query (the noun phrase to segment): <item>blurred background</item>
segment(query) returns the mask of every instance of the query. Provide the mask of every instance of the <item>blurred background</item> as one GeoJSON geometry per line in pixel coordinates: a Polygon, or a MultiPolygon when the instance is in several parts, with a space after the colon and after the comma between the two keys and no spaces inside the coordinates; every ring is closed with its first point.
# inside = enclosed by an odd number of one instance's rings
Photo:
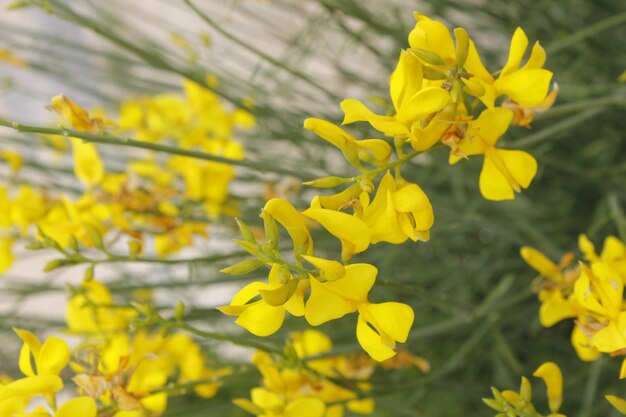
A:
{"type": "MultiPolygon", "coordinates": [[[[417,316],[406,348],[429,361],[433,370],[425,375],[414,369],[373,377],[378,416],[493,416],[479,399],[489,395],[489,386],[517,387],[520,375],[529,375],[541,363],[552,359],[562,367],[565,381],[563,413],[575,417],[616,415],[601,394],[626,394],[626,387],[617,381],[619,361],[603,359],[593,363],[580,362],[569,342],[572,322],[563,322],[550,329],[541,328],[537,316],[539,304],[530,287],[535,274],[518,256],[521,245],[534,246],[555,260],[576,247],[578,235],[585,232],[598,247],[608,234],[626,239],[626,139],[625,135],[626,5],[620,0],[386,1],[379,0],[221,1],[56,1],[6,2],[0,14],[0,118],[27,124],[56,126],[59,118],[45,107],[60,92],[88,108],[101,108],[115,117],[122,101],[135,97],[181,92],[181,79],[187,78],[206,85],[207,73],[220,80],[214,88],[227,107],[250,106],[257,120],[254,129],[235,132],[249,159],[301,174],[299,178],[239,166],[231,188],[245,222],[259,226],[258,213],[268,195],[285,195],[298,207],[306,207],[313,192],[297,184],[318,176],[351,174],[335,150],[302,128],[306,116],[341,122],[340,100],[355,97],[384,112],[389,107],[388,78],[415,22],[413,10],[468,30],[490,70],[504,64],[510,37],[517,26],[523,26],[531,42],[539,40],[548,53],[547,64],[560,88],[554,108],[536,117],[531,129],[513,127],[501,141],[507,147],[527,150],[537,158],[540,170],[531,187],[511,202],[486,202],[478,192],[479,157],[449,167],[447,149],[438,148],[406,167],[405,178],[419,184],[429,196],[436,214],[430,242],[400,245],[379,244],[354,260],[371,262],[379,268],[379,283],[372,301],[392,299],[412,304],[417,316]]],[[[51,255],[17,248],[15,266],[0,281],[0,373],[15,374],[18,343],[10,327],[27,327],[43,334],[63,328],[66,285],[81,282],[83,266],[43,274],[41,270],[51,255]]],[[[196,263],[168,266],[122,264],[98,268],[98,276],[121,298],[141,289],[152,289],[157,304],[171,307],[182,298],[189,306],[195,325],[241,331],[210,307],[227,303],[242,282],[217,272],[230,262],[196,263]]],[[[73,177],[71,157],[44,149],[36,136],[0,129],[0,149],[18,151],[26,160],[18,176],[0,159],[0,182],[10,187],[26,181],[73,196],[80,185],[73,177]]],[[[201,416],[214,407],[224,416],[246,415],[229,404],[232,398],[244,396],[259,378],[227,386],[212,400],[173,400],[167,416],[201,416]]],[[[237,232],[231,217],[212,223],[210,238],[176,255],[182,258],[231,253],[237,232]]],[[[352,320],[341,320],[320,329],[330,335],[339,353],[356,348],[352,320]]],[[[122,167],[131,154],[113,146],[100,146],[107,167],[122,167]]],[[[321,236],[315,239],[320,256],[337,254],[338,244],[321,236]]],[[[304,327],[302,320],[290,320],[273,338],[280,342],[288,332],[304,327]]],[[[248,357],[249,351],[216,350],[233,362],[248,357]]],[[[375,133],[363,126],[350,127],[357,137],[374,137],[375,133]]]]}

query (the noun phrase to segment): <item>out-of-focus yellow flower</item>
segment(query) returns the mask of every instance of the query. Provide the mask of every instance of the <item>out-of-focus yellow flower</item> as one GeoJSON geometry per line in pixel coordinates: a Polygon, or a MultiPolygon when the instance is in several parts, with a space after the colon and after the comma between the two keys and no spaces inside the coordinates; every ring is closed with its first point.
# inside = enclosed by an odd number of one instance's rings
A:
{"type": "Polygon", "coordinates": [[[105,173],[105,168],[103,163],[100,158],[99,154],[96,147],[93,143],[89,143],[83,142],[77,139],[72,139],[72,144],[74,163],[74,171],[77,178],[86,185],[90,187],[100,183],[104,177],[105,173]]]}
{"type": "Polygon", "coordinates": [[[0,61],[8,63],[17,67],[26,67],[27,65],[26,61],[16,55],[11,51],[5,48],[0,48],[0,61]]]}
{"type": "Polygon", "coordinates": [[[17,152],[8,150],[2,150],[0,153],[0,158],[6,160],[12,172],[12,173],[16,173],[22,168],[23,164],[23,158],[21,154],[17,152]]]}
{"type": "Polygon", "coordinates": [[[90,133],[101,133],[107,127],[109,127],[113,124],[109,121],[98,117],[91,117],[89,113],[75,102],[69,98],[61,94],[52,98],[52,103],[50,108],[56,112],[73,128],[79,131],[90,133]]]}
{"type": "Polygon", "coordinates": [[[617,271],[626,283],[626,245],[615,236],[609,236],[605,238],[603,247],[599,256],[596,252],[593,243],[588,239],[586,235],[581,234],[578,241],[579,247],[584,256],[585,260],[592,262],[600,262],[608,264],[617,271]]]}

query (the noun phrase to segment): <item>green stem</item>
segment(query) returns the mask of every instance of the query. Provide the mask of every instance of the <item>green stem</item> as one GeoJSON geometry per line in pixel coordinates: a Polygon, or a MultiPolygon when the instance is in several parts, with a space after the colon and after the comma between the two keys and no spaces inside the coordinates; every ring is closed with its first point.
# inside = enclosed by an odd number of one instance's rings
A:
{"type": "Polygon", "coordinates": [[[626,106],[626,99],[613,95],[608,97],[605,97],[582,100],[553,107],[548,111],[536,114],[534,120],[542,120],[592,108],[619,106],[617,107],[626,106]]]}
{"type": "Polygon", "coordinates": [[[593,406],[598,399],[597,396],[598,387],[603,365],[604,365],[604,357],[602,356],[597,360],[590,364],[587,383],[582,401],[582,409],[578,416],[579,417],[588,417],[592,415],[593,406]]]}
{"type": "Polygon", "coordinates": [[[561,50],[569,47],[575,45],[585,39],[626,22],[626,12],[623,12],[617,15],[613,16],[581,29],[575,32],[553,42],[545,48],[548,54],[553,54],[561,50]]]}
{"type": "Polygon", "coordinates": [[[558,133],[572,128],[594,117],[604,111],[604,108],[591,108],[587,110],[574,115],[537,132],[529,135],[515,142],[515,146],[520,147],[527,147],[533,145],[551,137],[558,133]]]}
{"type": "Polygon", "coordinates": [[[289,175],[301,179],[312,176],[304,172],[299,172],[277,166],[271,167],[263,163],[245,160],[238,160],[187,149],[172,146],[140,141],[134,139],[107,135],[92,134],[71,129],[61,128],[50,128],[21,124],[15,122],[11,122],[0,118],[0,126],[4,126],[15,130],[19,132],[24,132],[57,135],[68,137],[79,138],[87,142],[120,146],[144,149],[189,157],[197,159],[223,163],[236,166],[240,166],[250,168],[262,172],[272,172],[285,175],[289,175]]]}
{"type": "Polygon", "coordinates": [[[252,348],[274,354],[284,356],[283,350],[278,347],[241,337],[215,332],[202,330],[180,321],[173,321],[161,319],[161,324],[167,326],[184,330],[190,333],[203,338],[221,341],[226,341],[239,346],[252,348]]]}

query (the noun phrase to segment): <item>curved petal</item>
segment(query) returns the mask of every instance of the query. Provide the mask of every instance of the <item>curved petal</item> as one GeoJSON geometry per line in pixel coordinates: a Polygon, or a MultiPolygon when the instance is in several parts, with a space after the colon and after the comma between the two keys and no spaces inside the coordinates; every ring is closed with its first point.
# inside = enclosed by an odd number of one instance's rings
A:
{"type": "Polygon", "coordinates": [[[527,69],[529,70],[518,71],[506,76],[500,78],[494,83],[494,87],[498,90],[500,94],[505,94],[524,107],[531,108],[540,105],[547,96],[553,73],[545,69],[527,69]]]}
{"type": "Polygon", "coordinates": [[[97,413],[97,407],[95,402],[92,398],[88,397],[79,397],[70,400],[65,403],[59,407],[57,411],[54,415],[54,417],[74,417],[78,416],[85,417],[96,417],[97,413]]]}
{"type": "Polygon", "coordinates": [[[67,364],[70,356],[70,351],[66,343],[62,340],[54,336],[50,336],[44,343],[40,351],[37,362],[37,372],[41,375],[58,375],[67,364]]]}
{"type": "Polygon", "coordinates": [[[413,323],[414,317],[414,312],[410,306],[402,303],[391,302],[376,304],[368,304],[365,308],[368,313],[368,318],[372,318],[375,322],[375,326],[394,340],[402,343],[406,342],[408,335],[413,323]]]}
{"type": "Polygon", "coordinates": [[[525,33],[522,28],[518,27],[515,31],[512,38],[510,45],[508,58],[506,63],[501,72],[500,78],[509,74],[515,71],[519,68],[523,56],[527,48],[528,44],[528,39],[525,33]]]}
{"type": "Polygon", "coordinates": [[[253,334],[261,337],[268,336],[276,332],[282,325],[285,315],[285,309],[281,306],[271,306],[261,301],[252,304],[244,310],[235,322],[253,334]]]}
{"type": "Polygon", "coordinates": [[[340,104],[340,106],[345,115],[344,119],[342,123],[347,124],[353,123],[359,121],[364,121],[368,122],[376,129],[390,136],[403,135],[408,135],[409,131],[407,127],[401,123],[397,122],[393,117],[385,116],[381,116],[374,113],[362,103],[360,101],[353,99],[345,99],[340,104]]]}
{"type": "Polygon", "coordinates": [[[495,201],[509,200],[514,198],[514,192],[506,177],[501,173],[491,159],[485,155],[484,161],[479,180],[479,188],[484,198],[495,201]]]}
{"type": "Polygon", "coordinates": [[[357,339],[365,351],[375,360],[381,362],[395,356],[396,352],[390,347],[384,344],[381,339],[380,335],[375,332],[372,328],[371,329],[361,314],[359,314],[356,330],[357,339]]]}
{"type": "Polygon", "coordinates": [[[320,283],[316,278],[311,277],[310,281],[311,285],[311,292],[305,307],[305,318],[310,325],[317,326],[331,320],[337,319],[349,313],[356,311],[356,306],[337,292],[328,288],[328,283],[320,283]]]}

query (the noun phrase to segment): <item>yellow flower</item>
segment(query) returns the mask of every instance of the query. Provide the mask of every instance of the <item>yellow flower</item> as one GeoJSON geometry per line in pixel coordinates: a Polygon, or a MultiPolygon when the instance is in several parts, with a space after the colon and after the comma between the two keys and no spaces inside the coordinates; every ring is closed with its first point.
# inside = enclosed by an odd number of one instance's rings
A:
{"type": "Polygon", "coordinates": [[[365,121],[369,123],[376,129],[388,136],[403,138],[413,137],[415,141],[414,148],[421,150],[425,150],[431,147],[438,138],[435,134],[428,136],[433,140],[426,140],[422,132],[428,128],[443,132],[450,125],[438,119],[422,124],[431,114],[441,111],[450,101],[450,95],[446,90],[438,86],[431,86],[423,85],[422,70],[421,64],[409,53],[403,52],[400,56],[397,66],[390,79],[390,95],[395,112],[395,116],[383,116],[375,114],[359,101],[354,99],[346,99],[341,102],[341,107],[345,114],[343,124],[365,121]]]}
{"type": "Polygon", "coordinates": [[[588,239],[586,235],[581,234],[578,241],[580,250],[583,254],[585,259],[590,262],[602,262],[608,264],[613,268],[621,275],[622,279],[626,281],[626,245],[614,236],[606,236],[601,254],[597,255],[593,243],[588,239]]]}
{"type": "Polygon", "coordinates": [[[499,149],[495,146],[500,136],[507,130],[512,118],[513,114],[510,110],[501,108],[485,109],[476,121],[471,122],[465,136],[459,145],[461,155],[450,153],[450,163],[456,163],[463,155],[467,156],[479,154],[484,154],[484,162],[479,181],[480,191],[486,199],[497,201],[510,199],[514,199],[514,191],[518,192],[529,186],[537,171],[537,163],[534,157],[523,151],[499,149]]]}
{"type": "Polygon", "coordinates": [[[112,122],[99,117],[91,117],[88,112],[71,99],[61,94],[52,98],[52,104],[50,108],[59,114],[65,121],[69,123],[71,127],[79,131],[90,133],[100,133],[107,127],[111,126],[112,122]]]}
{"type": "Polygon", "coordinates": [[[0,387],[0,411],[3,407],[12,408],[21,401],[28,401],[32,396],[43,395],[50,402],[56,392],[62,389],[63,383],[59,375],[68,363],[70,352],[65,342],[56,337],[51,336],[42,344],[34,334],[25,330],[13,329],[24,343],[21,349],[19,359],[19,367],[25,377],[0,387]]]}
{"type": "Polygon", "coordinates": [[[622,311],[623,293],[624,285],[622,280],[614,269],[603,263],[593,263],[590,268],[582,264],[581,275],[574,286],[574,293],[581,306],[587,310],[587,315],[593,318],[596,323],[586,327],[590,344],[602,352],[613,352],[626,348],[626,312],[622,311]]]}
{"type": "Polygon", "coordinates": [[[373,304],[368,301],[368,294],[376,279],[377,270],[374,266],[367,264],[353,264],[345,267],[345,276],[333,281],[321,282],[314,277],[310,277],[311,293],[305,308],[305,317],[309,324],[316,326],[331,320],[337,319],[347,314],[358,311],[359,315],[357,326],[357,338],[362,346],[371,357],[378,361],[383,361],[395,355],[394,349],[397,342],[405,342],[414,319],[413,310],[407,305],[393,302],[378,304],[373,304]]]}
{"type": "Polygon", "coordinates": [[[427,196],[418,185],[410,183],[397,183],[388,171],[380,182],[376,195],[370,204],[366,194],[362,194],[362,220],[370,227],[371,243],[377,243],[383,241],[396,244],[402,243],[408,239],[415,241],[419,240],[426,241],[430,239],[430,230],[434,221],[433,209],[427,196]]]}
{"type": "Polygon", "coordinates": [[[93,143],[84,142],[77,139],[72,139],[72,144],[74,164],[74,171],[77,178],[86,185],[91,187],[100,183],[103,179],[105,175],[105,168],[102,162],[96,147],[93,143]]]}
{"type": "Polygon", "coordinates": [[[524,31],[518,27],[514,33],[511,42],[507,61],[498,78],[493,85],[496,91],[495,97],[504,94],[524,107],[534,107],[540,105],[546,98],[553,73],[542,68],[546,58],[545,52],[538,41],[534,44],[529,58],[525,65],[520,68],[522,58],[528,46],[528,39],[524,31]]]}
{"type": "Polygon", "coordinates": [[[229,306],[218,307],[222,313],[238,317],[235,323],[243,327],[254,335],[261,336],[268,336],[276,332],[282,326],[286,311],[295,316],[304,316],[304,294],[308,284],[305,280],[294,279],[290,274],[286,281],[280,272],[281,266],[275,263],[270,270],[269,283],[257,282],[250,283],[234,295],[229,306]],[[257,297],[261,297],[259,300],[251,301],[257,297]]]}
{"type": "Polygon", "coordinates": [[[93,278],[92,280],[82,282],[80,287],[81,291],[74,294],[69,300],[66,307],[66,319],[69,331],[78,334],[98,334],[117,331],[121,331],[126,329],[131,319],[137,315],[136,310],[129,308],[123,308],[115,307],[113,303],[113,299],[108,288],[103,284],[93,278]]]}

